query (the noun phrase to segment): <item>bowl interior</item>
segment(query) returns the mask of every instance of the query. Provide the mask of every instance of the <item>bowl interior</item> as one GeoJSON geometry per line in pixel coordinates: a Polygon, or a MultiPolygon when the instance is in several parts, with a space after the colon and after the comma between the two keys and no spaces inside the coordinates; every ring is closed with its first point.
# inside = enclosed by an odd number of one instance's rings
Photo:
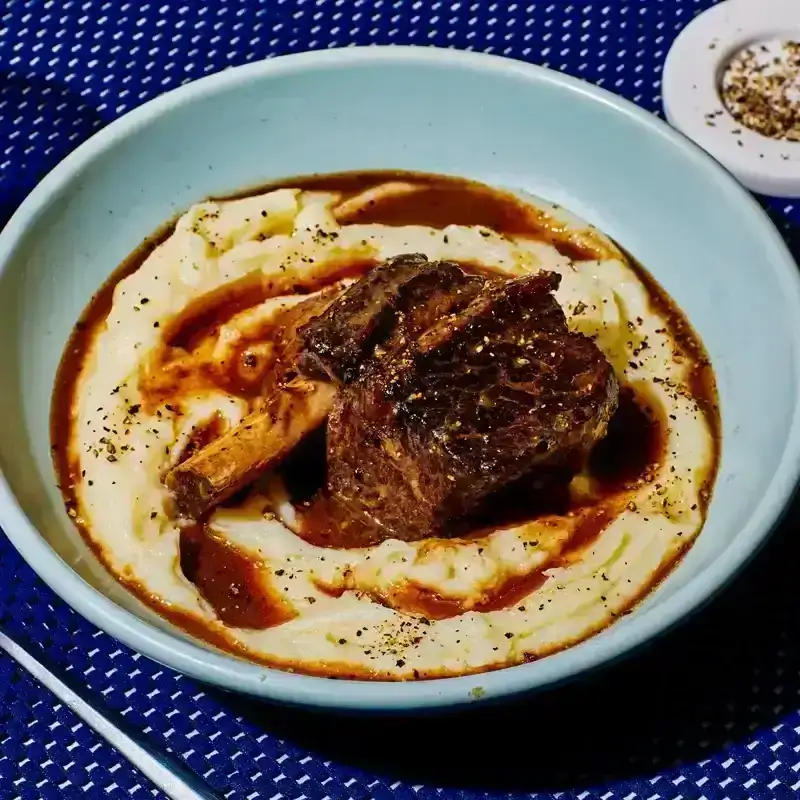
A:
{"type": "MultiPolygon", "coordinates": [[[[69,600],[87,614],[92,593],[69,574],[72,569],[106,596],[178,638],[185,638],[117,587],[95,563],[66,518],[49,459],[48,415],[53,376],[70,329],[93,292],[142,238],[195,200],[281,177],[339,170],[401,168],[469,176],[492,184],[531,192],[570,208],[618,240],[644,264],[684,310],[706,344],[716,370],[722,404],[723,448],[720,472],[706,528],[679,568],[633,615],[582,646],[534,664],[483,677],[480,682],[491,694],[549,682],[618,652],[656,629],[656,619],[678,594],[684,611],[702,600],[701,579],[731,550],[742,556],[757,545],[796,479],[799,287],[791,259],[765,216],[719,167],[660,123],[596,90],[542,70],[487,57],[394,49],[304,55],[231,71],[160,99],[106,130],[52,173],[6,230],[0,243],[0,343],[0,467],[35,533],[1,501],[2,522],[28,559],[69,600]],[[69,567],[37,557],[33,539],[41,535],[69,567]],[[610,650],[602,641],[617,638],[610,650]]],[[[271,696],[286,694],[281,680],[317,681],[272,673],[193,646],[175,644],[175,659],[165,650],[149,653],[176,667],[213,662],[205,677],[271,696]]],[[[99,605],[93,620],[143,650],[150,632],[124,614],[99,605]]],[[[410,699],[415,687],[401,687],[410,699]]]]}

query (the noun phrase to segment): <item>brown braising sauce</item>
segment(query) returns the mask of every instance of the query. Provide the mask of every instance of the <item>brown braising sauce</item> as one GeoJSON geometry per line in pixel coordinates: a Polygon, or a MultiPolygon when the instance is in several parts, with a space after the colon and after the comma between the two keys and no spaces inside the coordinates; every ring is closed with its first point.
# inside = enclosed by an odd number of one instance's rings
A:
{"type": "Polygon", "coordinates": [[[367,171],[306,176],[217,198],[221,200],[236,199],[283,187],[293,187],[311,191],[341,192],[346,199],[389,182],[407,183],[420,187],[419,191],[394,195],[366,205],[340,221],[348,224],[419,225],[442,229],[449,225],[482,226],[510,236],[519,235],[535,238],[553,245],[563,255],[575,261],[590,260],[603,257],[609,251],[600,239],[590,248],[578,241],[566,227],[512,195],[464,179],[420,173],[389,171],[367,171]]]}
{"type": "Polygon", "coordinates": [[[210,356],[222,326],[237,314],[254,307],[268,299],[289,295],[309,294],[347,278],[358,277],[373,266],[375,262],[363,260],[340,265],[316,277],[313,273],[301,283],[275,280],[266,281],[250,278],[241,279],[196,300],[165,328],[163,346],[155,351],[148,365],[147,380],[139,381],[146,407],[154,408],[181,394],[206,388],[219,388],[228,393],[253,401],[263,393],[264,385],[270,371],[276,364],[282,332],[294,328],[294,309],[289,305],[268,323],[239,336],[233,357],[227,361],[215,362],[210,356]]]}
{"type": "Polygon", "coordinates": [[[205,599],[214,609],[220,620],[231,627],[261,629],[285,622],[293,618],[294,614],[272,587],[266,585],[255,564],[233,547],[217,539],[202,525],[183,528],[180,535],[180,567],[187,579],[194,583],[205,599]]]}
{"type": "MultiPolygon", "coordinates": [[[[443,227],[453,224],[480,225],[508,235],[522,235],[548,242],[573,261],[604,258],[609,250],[598,236],[597,245],[580,243],[564,227],[511,195],[455,178],[400,172],[362,172],[293,178],[219,199],[248,196],[283,187],[340,192],[347,199],[391,180],[415,185],[416,189],[360,208],[340,222],[443,227]]],[[[231,317],[272,297],[317,291],[346,277],[357,277],[375,264],[361,261],[313,275],[301,285],[280,278],[269,282],[247,279],[198,300],[163,328],[163,345],[140,386],[147,403],[158,406],[192,387],[191,381],[217,386],[256,405],[265,379],[275,365],[273,347],[281,321],[254,331],[239,343],[234,359],[199,375],[190,363],[231,317]]],[[[184,529],[180,536],[180,568],[227,626],[261,629],[287,621],[294,613],[245,555],[214,537],[206,527],[199,525],[184,529]]],[[[116,284],[135,271],[172,230],[171,224],[139,247],[114,273],[92,299],[72,333],[59,367],[52,401],[51,430],[53,456],[66,506],[75,522],[76,486],[81,479],[77,463],[71,462],[69,441],[75,418],[73,410],[79,374],[110,309],[116,284]]],[[[642,382],[623,387],[619,407],[606,437],[595,449],[587,466],[598,496],[604,501],[645,481],[664,456],[664,421],[660,419],[642,382]]],[[[581,521],[560,559],[577,559],[611,521],[609,505],[599,501],[596,512],[572,495],[560,476],[540,476],[510,486],[474,514],[457,536],[473,537],[510,524],[531,521],[547,514],[580,514],[581,521]]],[[[324,429],[307,438],[286,460],[279,470],[304,522],[304,536],[319,545],[335,545],[334,518],[328,505],[314,501],[325,482],[324,429]]],[[[690,390],[715,435],[718,456],[719,428],[716,389],[709,361],[693,330],[648,272],[629,259],[650,292],[652,306],[668,320],[669,333],[697,366],[690,390]]],[[[458,615],[466,611],[459,603],[418,588],[403,587],[391,604],[433,619],[458,615]]],[[[474,609],[482,612],[516,606],[546,580],[541,572],[510,579],[493,590],[474,609]]],[[[117,577],[144,602],[191,633],[230,651],[233,645],[188,615],[167,608],[136,582],[117,577]]],[[[183,458],[213,439],[220,432],[212,426],[194,435],[183,458]]],[[[82,534],[101,561],[107,562],[102,550],[83,529],[82,534]]],[[[354,675],[351,667],[341,667],[341,676],[372,678],[373,674],[354,675]]],[[[706,502],[715,472],[713,468],[705,495],[706,502]]],[[[337,674],[333,664],[321,674],[337,674]]]]}

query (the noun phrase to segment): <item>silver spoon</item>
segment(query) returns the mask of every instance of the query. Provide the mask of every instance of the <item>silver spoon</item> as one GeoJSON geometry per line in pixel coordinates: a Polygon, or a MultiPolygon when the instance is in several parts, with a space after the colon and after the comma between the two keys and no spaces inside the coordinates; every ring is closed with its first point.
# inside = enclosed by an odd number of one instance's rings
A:
{"type": "Polygon", "coordinates": [[[222,800],[207,784],[179,763],[154,749],[138,732],[133,730],[124,722],[122,717],[109,710],[102,714],[78,693],[86,693],[72,683],[72,687],[33,657],[22,647],[0,631],[0,648],[13,658],[37,680],[55,695],[116,750],[125,757],[171,800],[222,800]],[[113,715],[115,722],[110,722],[113,715]]]}

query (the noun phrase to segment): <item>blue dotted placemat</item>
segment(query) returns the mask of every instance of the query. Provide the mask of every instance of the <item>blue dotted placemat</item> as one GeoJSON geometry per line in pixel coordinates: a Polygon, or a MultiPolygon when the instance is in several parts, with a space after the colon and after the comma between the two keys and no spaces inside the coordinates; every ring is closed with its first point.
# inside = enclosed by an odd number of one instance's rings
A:
{"type": "MultiPolygon", "coordinates": [[[[209,690],[130,651],[80,618],[43,585],[0,535],[0,624],[38,655],[43,655],[90,687],[98,703],[113,709],[200,775],[223,796],[239,800],[497,798],[652,800],[797,797],[800,791],[800,507],[745,575],[701,616],[635,658],[592,679],[528,702],[450,718],[373,720],[324,716],[286,711],[209,690]]],[[[161,0],[140,3],[113,0],[0,0],[0,224],[4,223],[35,182],[84,139],[113,118],[164,91],[214,71],[277,54],[351,44],[424,44],[481,50],[545,64],[602,85],[654,111],[660,112],[660,75],[666,52],[680,29],[712,0],[529,0],[523,3],[492,0],[161,0]]],[[[10,660],[0,655],[0,798],[161,797],[149,782],[10,660]]],[[[764,204],[800,255],[800,206],[763,198],[764,204]]]]}

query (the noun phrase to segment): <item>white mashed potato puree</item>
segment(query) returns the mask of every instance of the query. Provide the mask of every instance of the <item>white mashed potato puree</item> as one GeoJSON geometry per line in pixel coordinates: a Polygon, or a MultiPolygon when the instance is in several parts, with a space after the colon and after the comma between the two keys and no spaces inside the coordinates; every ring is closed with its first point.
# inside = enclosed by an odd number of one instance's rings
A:
{"type": "MultiPolygon", "coordinates": [[[[641,598],[700,532],[716,458],[712,426],[689,389],[694,362],[671,337],[637,272],[616,246],[598,232],[548,206],[541,210],[565,226],[564,235],[595,249],[596,260],[570,261],[551,243],[474,226],[347,224],[336,192],[278,189],[244,199],[197,204],[179,218],[171,235],[151,252],[138,269],[115,285],[112,310],[98,328],[77,380],[70,454],[76,465],[75,517],[110,571],[150,605],[209,634],[204,638],[248,658],[278,667],[317,674],[392,679],[455,675],[514,664],[554,652],[602,629],[641,598]],[[314,546],[295,533],[295,512],[275,477],[240,507],[218,507],[207,522],[207,533],[251,562],[249,593],[276,609],[275,623],[262,629],[227,625],[180,567],[181,523],[175,519],[162,477],[180,460],[194,432],[214,420],[219,431],[236,424],[252,409],[255,398],[226,391],[200,377],[232,354],[240,341],[310,295],[293,288],[349,263],[378,262],[401,253],[424,253],[429,259],[478,263],[512,277],[547,269],[563,276],[557,295],[572,330],[592,336],[613,365],[621,384],[641,393],[659,418],[663,438],[662,455],[646,478],[560,516],[551,515],[466,538],[393,541],[354,551],[314,546]],[[158,357],[171,326],[197,299],[253,276],[276,287],[277,295],[237,312],[208,331],[200,354],[185,363],[201,378],[183,375],[180,395],[154,401],[145,388],[158,383],[158,357]],[[569,545],[589,527],[595,531],[582,548],[569,545]],[[434,601],[435,613],[426,614],[422,597],[434,601]]],[[[574,494],[592,497],[591,478],[578,475],[571,486],[574,494]]],[[[258,350],[260,359],[270,359],[268,342],[258,350]]],[[[243,591],[235,581],[228,593],[243,591]]]]}

